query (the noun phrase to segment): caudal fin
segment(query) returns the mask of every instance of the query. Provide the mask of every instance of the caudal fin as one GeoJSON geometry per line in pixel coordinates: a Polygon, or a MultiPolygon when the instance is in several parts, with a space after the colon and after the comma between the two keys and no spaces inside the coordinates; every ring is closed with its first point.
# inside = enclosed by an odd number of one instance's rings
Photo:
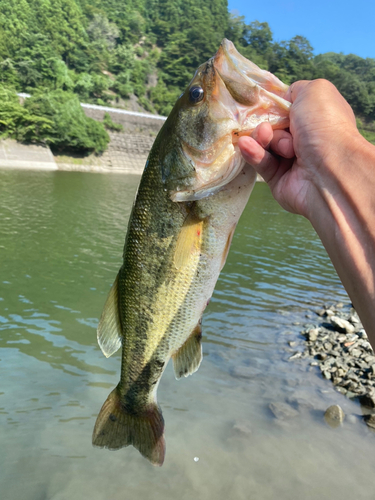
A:
{"type": "Polygon", "coordinates": [[[114,451],[132,444],[146,458],[154,465],[162,466],[165,453],[164,426],[164,421],[161,412],[156,403],[149,407],[145,413],[141,415],[129,414],[121,403],[120,395],[116,387],[109,395],[102,407],[96,421],[93,433],[92,442],[94,446],[104,447],[114,451]]]}

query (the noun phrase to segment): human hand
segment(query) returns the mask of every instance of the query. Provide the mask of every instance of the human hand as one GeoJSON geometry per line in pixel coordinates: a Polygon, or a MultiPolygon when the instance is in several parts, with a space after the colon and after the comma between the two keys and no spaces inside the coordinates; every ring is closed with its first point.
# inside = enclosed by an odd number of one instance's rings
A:
{"type": "Polygon", "coordinates": [[[255,129],[251,137],[240,137],[239,146],[245,160],[252,165],[270,186],[273,196],[286,210],[303,215],[311,220],[311,214],[316,206],[316,200],[321,194],[322,189],[335,189],[334,185],[340,173],[340,158],[349,155],[348,146],[355,148],[355,141],[362,140],[356,126],[354,114],[350,106],[332,84],[325,80],[300,81],[291,85],[285,97],[292,102],[290,113],[290,132],[282,130],[273,130],[268,123],[263,123],[255,129]]]}

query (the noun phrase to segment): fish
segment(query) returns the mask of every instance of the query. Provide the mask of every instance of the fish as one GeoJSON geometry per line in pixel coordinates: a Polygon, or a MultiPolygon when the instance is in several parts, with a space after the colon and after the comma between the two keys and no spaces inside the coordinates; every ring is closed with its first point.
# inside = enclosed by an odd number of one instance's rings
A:
{"type": "Polygon", "coordinates": [[[132,445],[152,464],[162,466],[165,455],[164,420],[157,399],[157,388],[168,361],[172,358],[176,378],[186,377],[197,371],[202,361],[202,315],[213,293],[216,282],[226,260],[238,220],[246,205],[256,179],[256,171],[244,162],[238,147],[238,137],[250,134],[261,122],[269,122],[274,129],[288,128],[290,103],[283,98],[288,87],[272,74],[259,68],[240,54],[231,41],[224,39],[215,55],[199,67],[185,91],[180,96],[155,140],[148,157],[129,220],[123,255],[123,263],[106,300],[97,331],[98,344],[107,358],[122,347],[121,380],[104,403],[96,420],[92,440],[94,446],[115,450],[132,445]]]}

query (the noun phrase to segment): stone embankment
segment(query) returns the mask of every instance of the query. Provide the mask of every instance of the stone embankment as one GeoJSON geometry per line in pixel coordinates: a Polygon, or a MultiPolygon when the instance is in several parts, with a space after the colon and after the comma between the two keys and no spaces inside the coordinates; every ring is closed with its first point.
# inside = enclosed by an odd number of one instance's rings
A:
{"type": "MultiPolygon", "coordinates": [[[[302,342],[292,342],[291,347],[295,348],[295,352],[289,357],[290,361],[301,359],[310,359],[309,363],[312,367],[316,366],[320,371],[323,378],[332,383],[337,391],[351,399],[358,399],[362,407],[367,409],[364,416],[364,420],[369,427],[375,428],[375,357],[374,352],[357,314],[353,308],[340,303],[333,306],[323,308],[317,312],[318,321],[314,324],[306,324],[301,333],[303,337],[302,342]]],[[[334,422],[343,417],[340,407],[332,409],[334,422]]]]}
{"type": "Polygon", "coordinates": [[[47,147],[39,145],[24,145],[12,139],[0,140],[0,168],[28,169],[57,170],[57,166],[51,150],[47,147]]]}

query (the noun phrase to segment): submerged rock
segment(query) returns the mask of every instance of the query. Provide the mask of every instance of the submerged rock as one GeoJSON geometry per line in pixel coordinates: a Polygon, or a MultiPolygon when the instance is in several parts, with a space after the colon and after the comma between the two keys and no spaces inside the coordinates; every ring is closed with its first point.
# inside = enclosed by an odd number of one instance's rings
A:
{"type": "Polygon", "coordinates": [[[250,427],[248,422],[244,420],[237,420],[233,425],[233,431],[238,435],[245,436],[249,436],[252,434],[252,430],[250,427]]]}
{"type": "Polygon", "coordinates": [[[299,415],[299,412],[296,410],[290,405],[286,403],[282,402],[274,402],[269,404],[269,407],[274,416],[279,420],[287,420],[295,417],[299,415]]]}
{"type": "Polygon", "coordinates": [[[324,414],[324,418],[326,422],[330,427],[335,428],[339,427],[343,422],[345,417],[345,415],[342,409],[339,405],[331,405],[326,411],[324,414]]]}
{"type": "Polygon", "coordinates": [[[263,374],[262,370],[250,366],[246,366],[238,365],[240,366],[235,366],[231,372],[231,376],[238,378],[253,379],[258,377],[263,374]]]}

